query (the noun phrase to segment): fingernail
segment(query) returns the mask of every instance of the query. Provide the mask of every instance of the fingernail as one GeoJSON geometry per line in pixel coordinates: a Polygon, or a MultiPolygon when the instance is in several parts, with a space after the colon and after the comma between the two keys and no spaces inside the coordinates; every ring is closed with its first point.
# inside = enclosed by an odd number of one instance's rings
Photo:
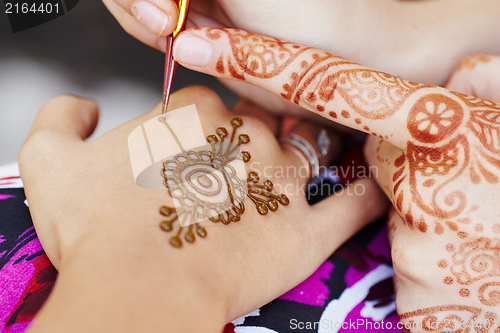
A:
{"type": "Polygon", "coordinates": [[[182,64],[199,67],[203,67],[208,64],[211,58],[212,52],[212,48],[210,44],[206,41],[198,37],[181,34],[177,38],[174,43],[174,59],[182,64]]]}
{"type": "Polygon", "coordinates": [[[161,10],[153,4],[145,1],[141,1],[139,2],[134,2],[131,6],[131,11],[135,18],[144,26],[149,30],[159,36],[162,34],[170,18],[161,10]]]}

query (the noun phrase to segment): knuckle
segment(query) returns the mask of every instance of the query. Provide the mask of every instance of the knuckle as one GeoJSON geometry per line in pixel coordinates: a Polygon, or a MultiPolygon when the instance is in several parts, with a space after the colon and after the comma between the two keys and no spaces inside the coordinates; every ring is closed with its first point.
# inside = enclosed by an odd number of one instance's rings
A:
{"type": "Polygon", "coordinates": [[[314,62],[310,64],[304,62],[297,64],[297,73],[303,72],[306,73],[312,73],[307,75],[301,75],[297,85],[298,88],[292,100],[295,104],[299,104],[301,101],[315,110],[322,112],[327,108],[334,99],[334,95],[337,88],[338,76],[338,71],[331,67],[330,67],[325,70],[320,70],[314,62]]]}
{"type": "Polygon", "coordinates": [[[218,113],[226,109],[223,101],[215,91],[210,88],[203,86],[196,85],[184,88],[176,92],[176,98],[183,99],[189,99],[189,104],[195,104],[199,112],[218,113]]]}
{"type": "Polygon", "coordinates": [[[214,102],[222,103],[222,101],[218,94],[212,89],[208,87],[200,85],[196,85],[191,87],[185,88],[186,90],[194,95],[199,95],[198,99],[201,101],[208,100],[214,102]]]}
{"type": "Polygon", "coordinates": [[[403,228],[399,228],[393,235],[393,238],[391,248],[391,255],[393,262],[394,271],[400,280],[410,281],[413,283],[420,285],[426,285],[431,281],[435,281],[436,277],[436,270],[428,268],[436,266],[435,257],[432,255],[422,256],[423,249],[429,249],[434,248],[432,243],[427,240],[415,240],[415,237],[412,237],[411,230],[407,230],[403,228]]]}
{"type": "Polygon", "coordinates": [[[59,109],[63,107],[67,109],[75,109],[78,111],[94,111],[98,110],[98,105],[94,100],[73,95],[69,94],[62,94],[53,97],[43,104],[39,111],[43,112],[49,110],[55,110],[59,109]]]}
{"type": "Polygon", "coordinates": [[[61,137],[61,133],[54,129],[42,129],[33,133],[26,139],[21,148],[19,155],[19,159],[22,160],[31,159],[44,156],[46,157],[54,153],[56,149],[55,144],[58,140],[64,140],[61,137]]]}
{"type": "Polygon", "coordinates": [[[244,125],[243,125],[241,133],[245,133],[251,134],[251,141],[255,142],[257,147],[258,146],[264,145],[268,148],[266,150],[272,152],[270,153],[274,155],[277,150],[279,146],[275,136],[266,124],[260,119],[255,117],[242,115],[237,116],[242,119],[244,125]]]}
{"type": "Polygon", "coordinates": [[[49,107],[53,107],[51,106],[69,103],[76,103],[80,98],[76,96],[69,94],[60,94],[62,95],[58,95],[51,98],[46,102],[44,104],[41,108],[49,107]]]}
{"type": "Polygon", "coordinates": [[[476,54],[470,55],[461,60],[456,70],[456,71],[460,71],[464,69],[474,69],[478,64],[483,63],[487,63],[491,60],[491,56],[486,54],[478,53],[476,54]]]}
{"type": "Polygon", "coordinates": [[[133,35],[134,31],[134,30],[131,24],[131,18],[130,14],[125,11],[121,11],[117,13],[116,12],[115,17],[116,19],[119,24],[128,34],[133,35]]]}

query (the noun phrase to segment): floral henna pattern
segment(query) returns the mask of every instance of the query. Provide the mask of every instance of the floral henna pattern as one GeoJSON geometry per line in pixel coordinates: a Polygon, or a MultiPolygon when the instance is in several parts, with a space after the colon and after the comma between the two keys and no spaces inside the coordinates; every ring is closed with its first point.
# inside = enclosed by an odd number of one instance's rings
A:
{"type": "Polygon", "coordinates": [[[468,69],[474,69],[478,64],[482,63],[486,63],[490,62],[492,58],[489,55],[485,54],[479,54],[471,56],[470,56],[465,59],[461,61],[456,70],[457,72],[467,68],[468,69]]]}
{"type": "Polygon", "coordinates": [[[249,172],[247,180],[240,180],[236,168],[230,163],[240,158],[245,163],[250,162],[251,156],[248,151],[240,151],[240,146],[249,143],[251,138],[246,134],[240,134],[235,142],[237,129],[243,125],[241,118],[235,118],[231,120],[232,131],[230,135],[225,127],[218,127],[215,135],[208,135],[207,140],[210,149],[184,151],[172,158],[163,161],[163,168],[161,173],[164,179],[164,183],[171,197],[179,203],[177,208],[162,206],[158,212],[166,219],[160,223],[160,227],[163,231],[170,232],[175,229],[174,222],[179,222],[176,234],[168,240],[172,246],[179,248],[183,245],[182,237],[187,243],[193,243],[197,235],[202,238],[207,237],[207,231],[198,221],[207,219],[214,223],[230,224],[232,222],[238,222],[245,211],[244,199],[248,197],[254,204],[260,215],[266,215],[269,211],[274,212],[279,209],[279,204],[285,206],[289,204],[289,199],[285,194],[277,195],[273,193],[274,185],[269,179],[261,183],[258,174],[254,171],[249,172]]]}
{"type": "Polygon", "coordinates": [[[483,333],[494,332],[498,332],[500,329],[496,313],[485,311],[480,308],[462,305],[445,305],[426,308],[410,312],[404,313],[400,315],[400,320],[403,321],[404,332],[409,333],[413,331],[442,332],[454,332],[458,333],[465,332],[479,332],[483,333]]]}
{"type": "Polygon", "coordinates": [[[456,93],[445,94],[426,94],[415,102],[408,116],[408,129],[415,142],[408,142],[406,151],[393,163],[397,170],[393,175],[393,194],[398,211],[410,228],[415,226],[424,233],[432,226],[435,234],[443,234],[445,229],[450,229],[463,239],[468,234],[460,229],[460,225],[470,225],[481,203],[467,198],[464,188],[471,188],[484,180],[490,184],[497,184],[500,176],[500,104],[456,93]],[[404,186],[409,186],[412,198],[405,198],[404,186]]]}
{"type": "Polygon", "coordinates": [[[240,80],[245,80],[245,74],[258,78],[265,79],[271,78],[278,75],[286,68],[302,53],[307,49],[295,44],[281,41],[275,38],[261,36],[247,31],[231,29],[212,29],[207,29],[206,36],[213,40],[219,39],[224,35],[229,41],[232,51],[232,55],[228,57],[221,55],[216,64],[216,71],[221,74],[227,73],[234,78],[240,80]]]}
{"type": "MultiPolygon", "coordinates": [[[[405,332],[419,331],[446,332],[479,332],[484,333],[493,332],[500,333],[500,319],[495,312],[500,304],[500,238],[480,237],[475,239],[461,243],[457,246],[451,243],[445,245],[445,251],[448,255],[446,259],[438,260],[437,265],[438,269],[443,270],[449,273],[442,281],[446,288],[456,288],[458,297],[463,299],[469,304],[473,304],[477,299],[484,307],[476,307],[458,304],[438,306],[404,313],[400,315],[400,320],[404,321],[405,332]]],[[[495,224],[491,230],[485,230],[481,223],[475,226],[477,233],[500,234],[500,224],[495,224]]]]}
{"type": "MultiPolygon", "coordinates": [[[[236,79],[245,81],[247,76],[262,79],[271,79],[281,74],[284,70],[293,65],[297,70],[292,72],[290,82],[283,86],[282,97],[296,104],[304,99],[310,104],[315,105],[315,109],[320,112],[328,111],[331,117],[337,118],[337,113],[329,110],[327,104],[338,97],[346,101],[350,109],[368,119],[382,119],[387,118],[397,111],[409,96],[419,89],[430,86],[423,84],[410,82],[388,74],[368,68],[325,52],[316,52],[307,59],[298,58],[311,48],[302,46],[272,38],[241,30],[220,28],[206,29],[206,36],[214,41],[223,37],[227,39],[232,50],[231,54],[221,54],[214,69],[220,74],[227,74],[236,79]]],[[[339,115],[345,118],[350,117],[350,112],[346,110],[339,115]]],[[[361,119],[357,117],[357,124],[361,125],[361,119]]]]}
{"type": "Polygon", "coordinates": [[[446,246],[446,250],[450,255],[449,259],[444,259],[438,262],[438,268],[448,270],[450,274],[444,280],[445,285],[451,285],[456,284],[460,285],[459,295],[462,297],[476,297],[483,304],[487,306],[500,306],[500,239],[496,238],[481,237],[474,240],[463,243],[457,248],[451,243],[446,246]]]}
{"type": "MultiPolygon", "coordinates": [[[[327,53],[321,54],[314,53],[310,61],[306,60],[302,61],[297,71],[292,72],[290,84],[285,84],[281,96],[300,106],[301,99],[305,99],[308,105],[315,105],[315,109],[320,112],[326,111],[332,118],[342,117],[347,118],[351,117],[351,112],[345,109],[338,115],[334,110],[328,110],[328,103],[340,99],[347,104],[349,109],[367,119],[383,119],[391,117],[412,93],[426,86],[422,84],[410,82],[379,71],[372,70],[327,53]]],[[[361,126],[362,120],[356,117],[355,123],[361,126]]]]}
{"type": "MultiPolygon", "coordinates": [[[[426,85],[407,81],[385,73],[370,69],[325,52],[238,30],[226,29],[207,29],[206,36],[212,39],[226,38],[231,46],[232,53],[222,55],[215,68],[220,73],[229,72],[232,77],[242,80],[249,78],[270,79],[284,73],[289,75],[282,87],[281,96],[285,99],[313,110],[325,116],[384,139],[391,139],[391,135],[377,133],[381,128],[402,123],[401,115],[406,114],[407,142],[399,142],[404,153],[394,161],[393,186],[389,191],[395,206],[409,227],[414,227],[422,232],[432,231],[437,234],[443,234],[447,228],[463,238],[468,234],[459,226],[471,223],[480,204],[469,198],[463,189],[468,183],[472,186],[485,181],[490,184],[498,184],[500,175],[500,104],[426,85]],[[294,70],[284,71],[288,67],[294,70]]],[[[478,57],[477,61],[486,61],[486,57],[478,57]]]]}
{"type": "MultiPolygon", "coordinates": [[[[390,141],[402,150],[399,156],[391,159],[392,179],[385,189],[406,226],[424,233],[439,235],[454,233],[461,245],[448,244],[446,250],[449,257],[438,262],[438,267],[449,271],[443,282],[447,286],[461,286],[457,291],[458,303],[467,297],[481,307],[454,304],[432,307],[404,313],[400,316],[403,321],[419,325],[405,331],[474,332],[500,332],[500,320],[494,312],[500,304],[499,239],[477,236],[499,215],[482,207],[485,195],[490,192],[497,193],[500,174],[500,104],[426,85],[403,80],[394,76],[370,69],[324,52],[299,46],[291,62],[285,64],[292,70],[285,71],[281,66],[278,74],[287,73],[284,84],[274,91],[289,101],[349,126],[390,141]],[[386,130],[392,126],[401,127],[392,134],[386,130]]],[[[273,78],[277,75],[262,76],[259,72],[252,73],[252,68],[263,68],[258,61],[253,65],[237,62],[255,54],[233,48],[232,53],[218,62],[217,71],[221,73],[219,63],[239,63],[240,75],[233,78],[250,80],[249,76],[261,79],[273,78]]],[[[462,68],[472,68],[478,64],[489,61],[490,57],[479,56],[462,63],[462,68]]],[[[376,152],[376,160],[381,164],[386,164],[386,157],[380,154],[381,140],[376,152]]],[[[257,45],[267,49],[268,42],[264,40],[257,45]]],[[[397,228],[395,224],[390,226],[393,233],[397,228]]],[[[493,227],[500,233],[500,224],[493,227]]],[[[279,44],[273,43],[271,51],[279,44]]],[[[259,43],[259,35],[253,42],[259,43]]],[[[232,31],[223,31],[230,36],[232,31]]]]}

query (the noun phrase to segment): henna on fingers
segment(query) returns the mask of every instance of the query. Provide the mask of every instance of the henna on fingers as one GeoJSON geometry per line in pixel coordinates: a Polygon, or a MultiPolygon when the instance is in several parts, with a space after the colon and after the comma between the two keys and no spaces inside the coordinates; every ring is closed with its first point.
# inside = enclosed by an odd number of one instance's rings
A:
{"type": "MultiPolygon", "coordinates": [[[[213,58],[218,60],[208,65],[221,76],[246,81],[268,89],[288,100],[332,120],[387,140],[403,150],[401,158],[394,161],[393,189],[389,194],[400,214],[406,221],[407,225],[423,232],[431,231],[441,235],[447,228],[463,237],[465,231],[460,229],[460,225],[470,223],[481,203],[471,199],[460,187],[466,182],[476,186],[483,180],[491,184],[496,184],[500,176],[500,104],[449,91],[443,88],[412,82],[371,69],[319,50],[236,29],[197,28],[190,33],[209,40],[215,45],[213,58]]],[[[486,62],[486,56],[478,59],[486,62]]]]}
{"type": "MultiPolygon", "coordinates": [[[[500,278],[498,256],[499,239],[483,233],[493,231],[492,224],[499,218],[494,206],[500,178],[500,104],[441,88],[412,82],[368,68],[317,49],[284,42],[277,39],[232,29],[200,29],[184,32],[208,41],[212,48],[212,58],[204,68],[191,67],[222,77],[244,81],[266,89],[287,100],[331,120],[381,138],[370,147],[372,155],[370,163],[383,169],[379,182],[392,202],[401,221],[390,224],[391,237],[397,237],[402,246],[414,246],[409,255],[414,261],[410,263],[403,256],[395,258],[395,271],[415,287],[415,281],[423,282],[423,293],[433,290],[446,292],[447,297],[438,303],[431,301],[412,304],[412,300],[405,300],[398,309],[404,322],[418,324],[406,331],[467,332],[499,332],[500,278]],[[436,246],[436,252],[427,257],[423,255],[427,246],[436,246]],[[434,267],[421,267],[423,260],[434,267]],[[475,328],[462,328],[466,324],[473,324],[475,328]],[[407,239],[415,239],[415,246],[407,239]]],[[[462,64],[461,69],[470,69],[490,61],[490,57],[477,57],[462,64]]]]}

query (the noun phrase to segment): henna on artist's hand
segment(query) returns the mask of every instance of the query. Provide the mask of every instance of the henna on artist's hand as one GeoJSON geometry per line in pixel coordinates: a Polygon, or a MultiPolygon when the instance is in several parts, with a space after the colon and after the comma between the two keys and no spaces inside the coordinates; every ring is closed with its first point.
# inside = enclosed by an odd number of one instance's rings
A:
{"type": "MultiPolygon", "coordinates": [[[[500,22],[497,19],[500,9],[500,4],[495,0],[482,0],[480,7],[470,0],[410,1],[382,0],[375,2],[371,0],[344,1],[298,0],[279,0],[270,2],[263,0],[205,0],[192,2],[188,20],[199,26],[219,27],[224,26],[264,33],[304,45],[310,45],[329,52],[399,76],[423,82],[442,85],[460,59],[473,52],[500,52],[500,44],[495,41],[500,22]]],[[[127,32],[144,43],[164,51],[165,37],[173,31],[178,15],[175,0],[102,0],[108,9],[127,32]],[[156,15],[149,14],[146,9],[153,9],[156,15]],[[165,26],[164,17],[169,18],[165,26]]],[[[245,88],[235,88],[240,92],[245,92],[245,88]]]]}
{"type": "MultiPolygon", "coordinates": [[[[264,88],[288,100],[328,119],[372,135],[366,149],[369,163],[378,168],[378,182],[392,201],[396,212],[392,215],[390,228],[397,289],[398,310],[403,321],[415,325],[409,330],[418,332],[418,325],[428,330],[443,330],[467,323],[488,330],[500,329],[500,245],[497,203],[500,178],[500,104],[495,102],[433,86],[411,82],[362,66],[319,50],[239,30],[194,28],[184,34],[204,39],[212,48],[211,57],[205,65],[185,66],[221,77],[245,81],[264,88]]],[[[493,56],[477,56],[462,63],[458,72],[487,65],[493,56]]],[[[178,58],[182,64],[182,54],[178,58]]]]}

